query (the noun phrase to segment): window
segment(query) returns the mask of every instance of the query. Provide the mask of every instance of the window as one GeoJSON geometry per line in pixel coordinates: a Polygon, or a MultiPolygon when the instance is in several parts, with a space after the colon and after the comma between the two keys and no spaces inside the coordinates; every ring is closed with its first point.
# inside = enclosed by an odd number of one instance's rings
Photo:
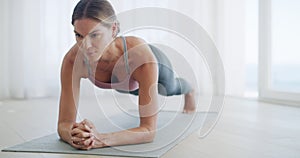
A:
{"type": "Polygon", "coordinates": [[[300,20],[300,13],[299,9],[300,5],[300,0],[290,0],[286,1],[278,0],[271,0],[271,19],[272,41],[271,46],[272,54],[271,59],[271,87],[278,91],[282,91],[300,93],[300,50],[299,46],[300,36],[300,20]]]}
{"type": "Polygon", "coordinates": [[[275,101],[287,104],[299,105],[300,101],[300,49],[298,44],[300,37],[300,23],[298,19],[300,19],[300,10],[299,12],[300,2],[297,0],[290,0],[286,1],[278,0],[264,0],[259,3],[260,8],[259,35],[260,42],[259,69],[259,77],[260,97],[262,100],[275,101]]]}

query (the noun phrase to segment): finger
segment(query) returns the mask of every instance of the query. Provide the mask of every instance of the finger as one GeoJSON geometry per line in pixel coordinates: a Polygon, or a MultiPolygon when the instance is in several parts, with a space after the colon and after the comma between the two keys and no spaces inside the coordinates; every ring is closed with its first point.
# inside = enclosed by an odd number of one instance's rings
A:
{"type": "Polygon", "coordinates": [[[88,138],[94,135],[91,133],[82,131],[78,129],[73,129],[75,130],[71,131],[71,136],[73,137],[84,138],[88,138]]]}
{"type": "Polygon", "coordinates": [[[91,130],[89,126],[85,124],[83,124],[81,123],[77,128],[83,131],[87,132],[91,132],[91,130]]]}
{"type": "Polygon", "coordinates": [[[82,144],[81,146],[79,142],[72,142],[71,145],[72,146],[77,149],[81,149],[82,148],[82,144]]]}
{"type": "Polygon", "coordinates": [[[92,149],[94,147],[94,143],[95,141],[93,139],[87,149],[88,150],[92,149]]]}
{"type": "Polygon", "coordinates": [[[80,124],[75,122],[74,124],[73,122],[72,129],[77,128],[80,124]]]}
{"type": "Polygon", "coordinates": [[[81,138],[89,138],[93,135],[91,133],[85,132],[81,132],[77,134],[74,136],[81,138]]]}
{"type": "Polygon", "coordinates": [[[85,150],[88,150],[92,149],[95,145],[95,140],[91,140],[91,141],[87,146],[86,144],[85,150]]]}
{"type": "Polygon", "coordinates": [[[72,140],[71,142],[76,145],[79,146],[87,146],[90,144],[85,145],[86,143],[86,141],[87,139],[75,137],[72,137],[71,141],[72,140]]]}
{"type": "Polygon", "coordinates": [[[86,150],[91,147],[87,146],[89,147],[87,147],[83,145],[72,144],[73,147],[77,149],[84,150],[86,150]]]}
{"type": "Polygon", "coordinates": [[[82,137],[85,138],[90,136],[93,135],[89,132],[84,131],[78,128],[76,128],[71,131],[71,136],[74,136],[82,138],[82,137]]]}
{"type": "Polygon", "coordinates": [[[73,143],[71,144],[74,148],[82,150],[88,150],[92,149],[93,145],[93,143],[90,144],[92,145],[85,145],[78,143],[73,143]]]}
{"type": "Polygon", "coordinates": [[[82,132],[79,128],[75,128],[71,130],[71,135],[73,136],[78,134],[82,132]]]}
{"type": "Polygon", "coordinates": [[[76,137],[72,137],[71,139],[74,144],[80,144],[80,145],[84,144],[84,143],[87,139],[91,139],[89,138],[82,138],[76,137]]]}
{"type": "Polygon", "coordinates": [[[86,146],[90,146],[92,143],[93,139],[92,138],[88,138],[90,139],[87,139],[83,141],[82,140],[82,144],[86,146]]]}
{"type": "Polygon", "coordinates": [[[89,120],[85,119],[82,123],[86,125],[91,129],[94,128],[94,124],[89,120]]]}
{"type": "Polygon", "coordinates": [[[79,123],[82,125],[85,125],[87,121],[87,119],[85,119],[79,123]]]}
{"type": "Polygon", "coordinates": [[[85,124],[84,126],[84,130],[87,132],[91,132],[92,131],[90,127],[89,126],[85,124]]]}

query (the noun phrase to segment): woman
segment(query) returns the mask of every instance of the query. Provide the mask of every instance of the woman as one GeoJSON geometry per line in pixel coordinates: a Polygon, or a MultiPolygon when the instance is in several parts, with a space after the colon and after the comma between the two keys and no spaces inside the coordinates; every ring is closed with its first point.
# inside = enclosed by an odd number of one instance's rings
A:
{"type": "Polygon", "coordinates": [[[117,37],[119,30],[119,26],[113,9],[110,3],[105,0],[81,0],[75,7],[72,17],[72,23],[76,37],[77,42],[64,57],[61,72],[61,91],[59,115],[58,126],[58,132],[61,139],[78,149],[82,149],[86,150],[94,148],[99,148],[107,146],[111,146],[152,142],[155,136],[157,116],[157,97],[158,93],[167,96],[184,94],[185,98],[184,113],[195,112],[195,104],[193,91],[189,85],[184,79],[174,78],[174,74],[170,63],[166,56],[158,49],[151,45],[146,44],[142,39],[135,37],[117,37]],[[111,88],[124,93],[128,93],[138,95],[139,99],[139,105],[140,123],[139,127],[112,133],[99,133],[96,129],[93,123],[86,119],[79,123],[75,123],[80,87],[80,80],[83,78],[88,78],[97,86],[101,88],[111,88]]]}

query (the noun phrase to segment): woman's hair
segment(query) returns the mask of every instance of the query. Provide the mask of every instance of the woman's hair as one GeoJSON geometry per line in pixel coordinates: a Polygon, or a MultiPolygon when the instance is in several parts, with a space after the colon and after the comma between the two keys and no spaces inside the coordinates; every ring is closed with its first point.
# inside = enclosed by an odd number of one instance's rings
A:
{"type": "Polygon", "coordinates": [[[100,22],[105,26],[109,27],[114,23],[118,24],[117,25],[117,34],[120,32],[119,23],[117,20],[117,18],[114,10],[111,4],[106,0],[80,0],[74,9],[72,17],[72,25],[74,25],[75,20],[83,19],[84,18],[88,18],[96,20],[100,22]]]}

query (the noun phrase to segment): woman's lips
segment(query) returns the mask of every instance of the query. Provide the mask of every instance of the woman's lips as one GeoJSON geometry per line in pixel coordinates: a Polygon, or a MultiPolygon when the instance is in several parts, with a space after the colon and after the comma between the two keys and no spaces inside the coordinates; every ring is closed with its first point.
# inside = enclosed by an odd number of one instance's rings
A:
{"type": "Polygon", "coordinates": [[[92,56],[96,54],[95,52],[88,52],[86,53],[88,56],[92,56]]]}

